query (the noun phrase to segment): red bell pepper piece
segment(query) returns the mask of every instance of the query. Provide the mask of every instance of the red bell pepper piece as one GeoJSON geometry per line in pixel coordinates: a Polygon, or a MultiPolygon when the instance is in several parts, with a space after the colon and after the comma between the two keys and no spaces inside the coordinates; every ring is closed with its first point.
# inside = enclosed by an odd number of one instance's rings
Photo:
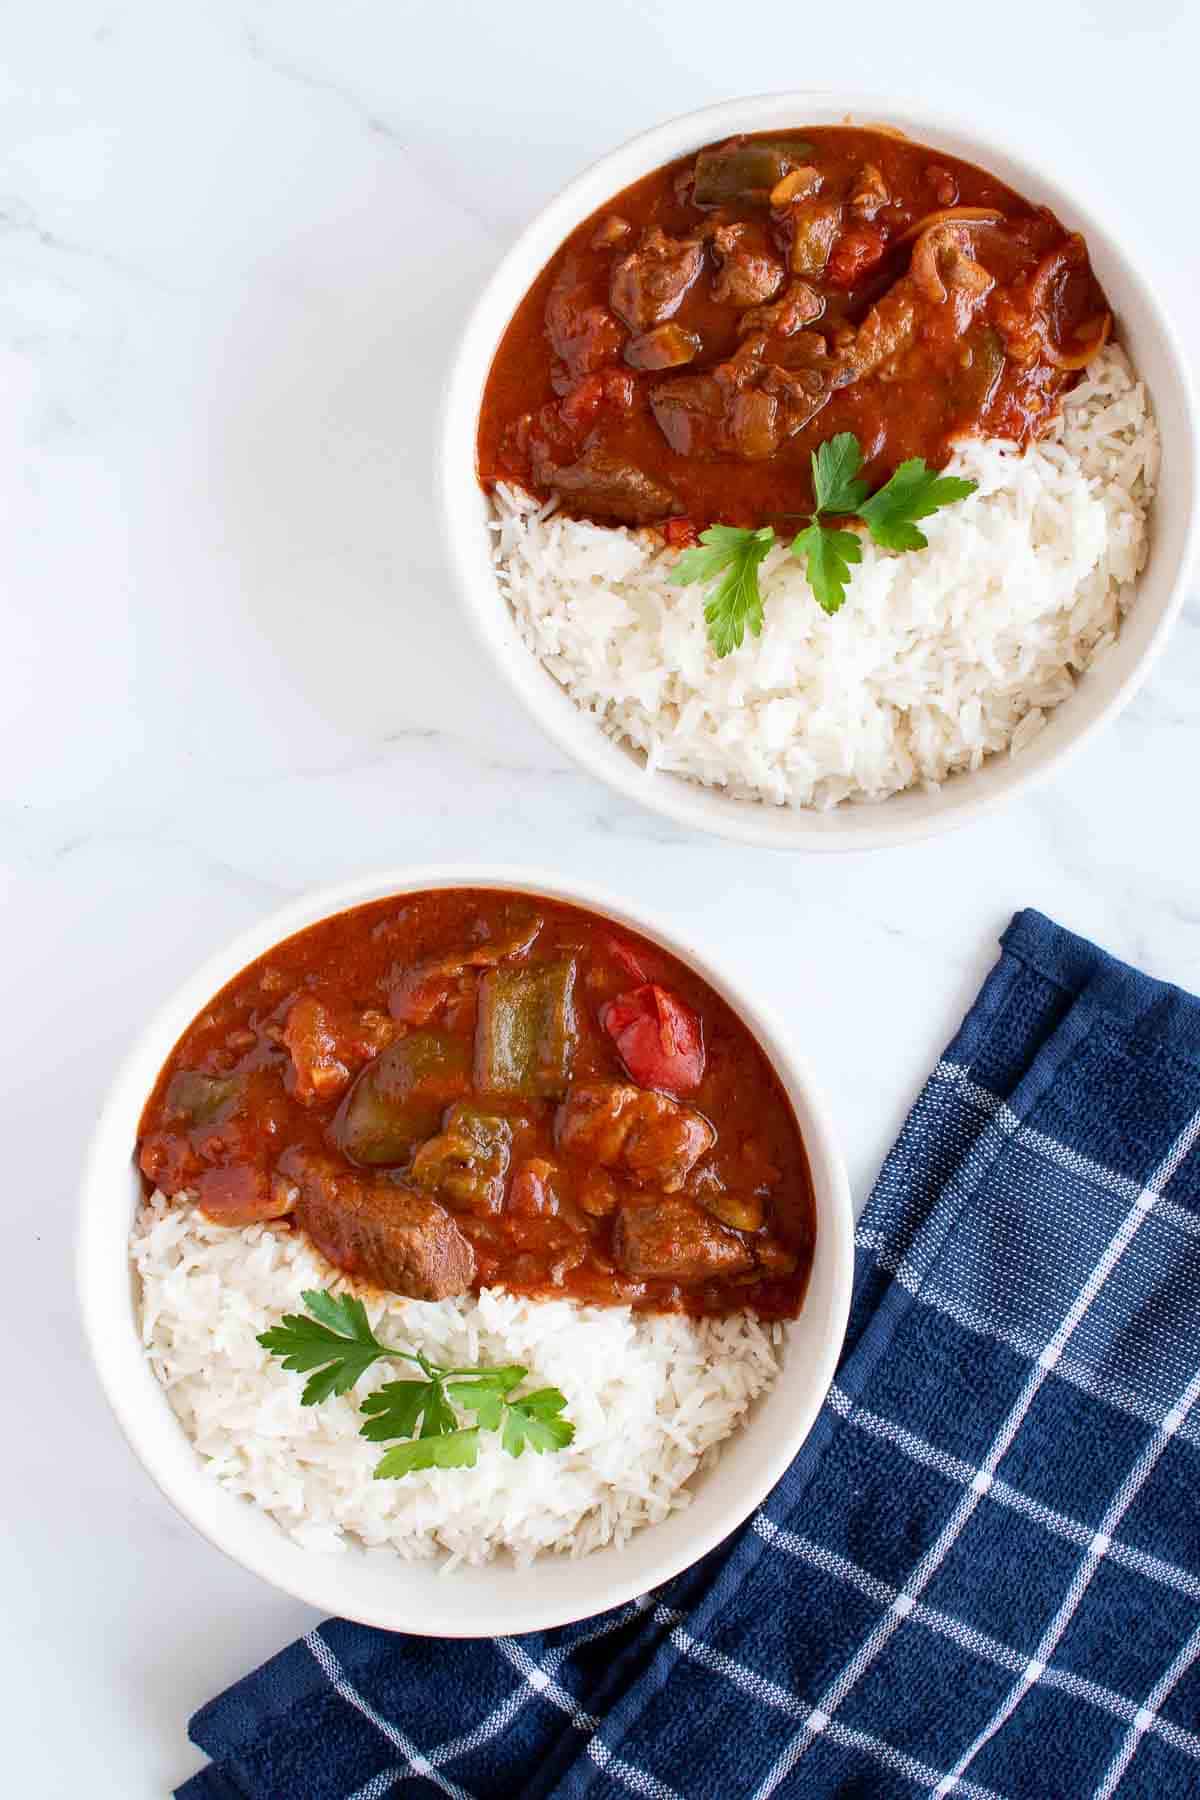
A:
{"type": "Polygon", "coordinates": [[[705,1064],[702,1023],[698,1015],[675,994],[656,983],[649,982],[606,1003],[600,1010],[600,1023],[610,1035],[629,1075],[638,1085],[679,1095],[697,1088],[703,1076],[705,1064]]]}

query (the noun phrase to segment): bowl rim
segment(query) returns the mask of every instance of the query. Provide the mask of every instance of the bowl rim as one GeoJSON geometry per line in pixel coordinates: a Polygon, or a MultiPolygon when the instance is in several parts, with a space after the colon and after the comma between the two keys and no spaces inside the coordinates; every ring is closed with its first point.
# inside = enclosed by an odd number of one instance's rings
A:
{"type": "MultiPolygon", "coordinates": [[[[588,881],[537,868],[445,863],[395,868],[312,889],[241,930],[205,959],[154,1014],[127,1050],[100,1107],[83,1166],[75,1255],[76,1292],[86,1345],[106,1400],[135,1458],[182,1517],[219,1550],[275,1587],[322,1610],[385,1629],[445,1638],[514,1634],[574,1623],[635,1599],[694,1564],[745,1522],[779,1480],[806,1440],[832,1383],[848,1320],[854,1261],[854,1217],[846,1168],[827,1101],[806,1057],[776,1014],[707,948],[658,921],[656,911],[588,881]],[[553,1600],[526,1571],[505,1559],[481,1566],[513,1577],[502,1605],[480,1603],[462,1589],[481,1571],[461,1569],[444,1578],[446,1612],[395,1604],[391,1596],[355,1600],[338,1589],[346,1557],[303,1550],[254,1503],[225,1495],[205,1469],[144,1356],[136,1313],[136,1278],[127,1252],[134,1172],[128,1122],[137,1118],[155,1075],[190,1020],[236,973],[305,926],[376,899],[454,887],[491,887],[539,894],[600,913],[644,934],[685,961],[732,1004],[767,1053],[798,1114],[813,1177],[818,1249],[804,1307],[810,1305],[819,1258],[826,1325],[817,1356],[796,1367],[792,1384],[781,1374],[763,1400],[782,1386],[791,1399],[787,1427],[755,1447],[755,1464],[717,1520],[673,1554],[645,1555],[645,1543],[674,1519],[690,1519],[691,1507],[636,1532],[629,1543],[642,1547],[626,1579],[588,1580],[589,1565],[613,1554],[613,1545],[576,1559],[553,1559],[580,1573],[581,1604],[565,1603],[557,1581],[553,1600]],[[229,1502],[273,1526],[271,1533],[222,1531],[214,1525],[212,1510],[229,1502]],[[125,1181],[119,1251],[116,1239],[117,1188],[125,1181]]],[[[729,1441],[735,1446],[753,1423],[753,1413],[729,1441]]],[[[429,1569],[396,1556],[392,1568],[429,1569]]],[[[388,1554],[353,1550],[362,1561],[388,1554]]],[[[615,1554],[628,1560],[629,1544],[615,1554]]]]}
{"type": "Polygon", "coordinates": [[[487,279],[460,332],[444,386],[436,437],[438,512],[454,582],[474,635],[523,709],[559,749],[601,782],[648,810],[693,830],[763,848],[830,853],[894,847],[930,838],[975,822],[1057,774],[1127,706],[1147,678],[1179,616],[1200,546],[1200,419],[1190,365],[1171,314],[1109,225],[1101,194],[1044,174],[988,115],[980,129],[966,114],[942,107],[907,107],[879,91],[815,87],[737,97],[678,114],[616,145],[586,166],[533,215],[487,279]],[[1010,184],[1047,202],[1117,264],[1157,332],[1185,428],[1192,477],[1186,484],[1186,521],[1166,601],[1142,651],[1094,717],[1082,720],[1065,740],[1038,755],[1036,743],[984,791],[972,791],[972,771],[959,772],[942,785],[943,806],[913,815],[887,810],[917,789],[860,805],[852,831],[838,829],[842,807],[828,813],[743,800],[666,771],[649,776],[633,752],[612,740],[559,689],[560,705],[547,685],[554,680],[520,639],[503,630],[511,621],[495,583],[482,577],[466,520],[471,494],[479,498],[474,456],[481,362],[485,373],[518,301],[575,225],[632,181],[688,151],[737,132],[782,126],[781,111],[802,128],[806,106],[839,114],[824,123],[884,124],[932,147],[947,138],[947,152],[988,167],[990,156],[1010,166],[1010,184]],[[787,826],[771,824],[782,813],[787,826]]]}

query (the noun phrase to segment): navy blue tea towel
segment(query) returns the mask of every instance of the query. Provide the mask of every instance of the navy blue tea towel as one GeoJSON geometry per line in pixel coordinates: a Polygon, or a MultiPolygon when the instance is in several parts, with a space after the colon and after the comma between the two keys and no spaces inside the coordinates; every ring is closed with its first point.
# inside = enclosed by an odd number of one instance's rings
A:
{"type": "Polygon", "coordinates": [[[694,1569],[643,1601],[569,1629],[486,1643],[416,1640],[331,1621],[202,1709],[190,1730],[214,1764],[179,1790],[180,1800],[378,1800],[378,1796],[686,1800],[962,1795],[974,1800],[1133,1796],[1164,1800],[1200,1795],[1200,1162],[1200,1005],[1027,910],[1009,926],[1000,961],[913,1109],[863,1216],[851,1327],[835,1386],[806,1447],[749,1525],[694,1569]]]}

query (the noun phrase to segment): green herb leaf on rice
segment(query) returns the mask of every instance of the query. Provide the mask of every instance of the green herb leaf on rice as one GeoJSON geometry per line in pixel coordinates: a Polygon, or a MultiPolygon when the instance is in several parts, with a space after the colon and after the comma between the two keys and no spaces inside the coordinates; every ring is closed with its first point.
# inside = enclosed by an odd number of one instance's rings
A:
{"type": "Polygon", "coordinates": [[[681,553],[670,576],[676,585],[718,582],[705,603],[705,617],[710,641],[718,657],[722,658],[741,646],[747,629],[756,637],[763,629],[763,606],[756,572],[775,542],[775,533],[770,526],[752,530],[713,524],[700,534],[700,545],[681,553]]]}
{"type": "Polygon", "coordinates": [[[399,1478],[422,1469],[468,1467],[475,1465],[481,1431],[499,1431],[503,1448],[516,1458],[529,1446],[538,1454],[563,1448],[574,1439],[575,1425],[560,1416],[567,1402],[559,1389],[546,1386],[522,1397],[512,1397],[529,1372],[523,1364],[473,1368],[436,1365],[421,1352],[384,1345],[373,1334],[363,1304],[353,1297],[309,1290],[302,1297],[311,1317],[288,1315],[257,1339],[293,1373],[316,1369],[303,1390],[301,1402],[307,1406],[349,1390],[361,1374],[380,1358],[396,1358],[417,1364],[425,1378],[388,1382],[363,1399],[360,1436],[371,1442],[406,1440],[387,1451],[373,1473],[377,1479],[399,1478]],[[475,1425],[462,1427],[456,1407],[475,1414],[475,1425]]]}
{"type": "Polygon", "coordinates": [[[368,1417],[359,1434],[371,1441],[385,1441],[399,1437],[448,1435],[456,1429],[458,1422],[454,1411],[447,1403],[441,1382],[437,1380],[421,1381],[414,1380],[387,1383],[362,1401],[362,1412],[368,1417]]]}
{"type": "MultiPolygon", "coordinates": [[[[814,507],[809,524],[797,533],[790,546],[791,554],[805,564],[807,577],[820,607],[832,616],[843,606],[852,565],[862,562],[862,546],[856,533],[826,524],[822,515],[861,518],[877,545],[899,552],[927,547],[927,539],[914,522],[976,491],[975,481],[936,474],[919,457],[902,463],[887,483],[868,498],[868,483],[858,474],[864,458],[856,434],[845,431],[822,443],[811,456],[814,507]]],[[[746,630],[758,637],[765,621],[756,571],[776,540],[771,526],[752,529],[713,524],[700,534],[700,543],[677,557],[670,579],[678,585],[701,583],[710,588],[704,610],[709,642],[718,659],[742,646],[746,630]]]]}
{"type": "Polygon", "coordinates": [[[790,547],[791,555],[805,563],[807,577],[816,599],[826,614],[835,614],[844,603],[846,586],[850,577],[850,565],[862,562],[862,551],[858,536],[852,531],[830,528],[815,521],[795,537],[790,547]]]}
{"type": "Polygon", "coordinates": [[[821,444],[811,457],[814,497],[814,514],[856,514],[868,494],[868,485],[857,473],[862,463],[862,455],[858,440],[853,432],[844,432],[821,444]]]}
{"type": "Polygon", "coordinates": [[[943,506],[968,497],[975,492],[978,484],[972,480],[940,475],[929,469],[922,457],[902,462],[888,482],[858,509],[874,540],[883,547],[901,551],[924,548],[929,541],[913,522],[931,515],[943,506]]]}
{"type": "Polygon", "coordinates": [[[566,1406],[565,1398],[558,1389],[547,1387],[510,1403],[503,1427],[503,1446],[511,1456],[520,1457],[527,1446],[539,1454],[564,1448],[574,1439],[575,1427],[571,1422],[558,1416],[566,1406]]]}
{"type": "Polygon", "coordinates": [[[304,1387],[300,1402],[307,1406],[348,1391],[379,1358],[391,1353],[374,1337],[363,1304],[350,1296],[340,1298],[325,1292],[307,1291],[301,1296],[312,1317],[290,1314],[283,1317],[279,1325],[259,1335],[257,1342],[282,1360],[286,1370],[297,1373],[316,1370],[304,1387]]]}
{"type": "Polygon", "coordinates": [[[476,1466],[479,1445],[479,1429],[471,1427],[434,1437],[421,1438],[397,1445],[385,1453],[372,1475],[375,1480],[399,1478],[417,1471],[433,1468],[459,1468],[476,1466]]]}

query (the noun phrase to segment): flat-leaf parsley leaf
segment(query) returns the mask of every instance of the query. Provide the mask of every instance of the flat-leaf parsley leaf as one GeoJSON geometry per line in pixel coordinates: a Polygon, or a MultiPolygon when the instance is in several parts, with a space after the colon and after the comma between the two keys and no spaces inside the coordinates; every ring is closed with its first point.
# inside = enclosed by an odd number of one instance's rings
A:
{"type": "Polygon", "coordinates": [[[423,1438],[449,1434],[458,1428],[458,1418],[447,1401],[440,1379],[389,1382],[363,1399],[362,1411],[367,1417],[359,1433],[371,1442],[419,1435],[423,1438]]]}
{"type": "Polygon", "coordinates": [[[851,531],[826,527],[815,521],[795,537],[790,548],[792,556],[806,563],[806,573],[816,599],[825,612],[832,615],[839,610],[844,601],[846,585],[850,577],[850,565],[862,562],[862,550],[857,534],[851,531]]]}
{"type": "Polygon", "coordinates": [[[704,604],[709,638],[718,657],[723,657],[742,645],[746,628],[756,637],[762,633],[763,611],[756,571],[776,540],[772,527],[750,530],[714,524],[700,534],[700,545],[684,552],[675,563],[671,578],[678,586],[721,579],[704,604]]]}
{"type": "Polygon", "coordinates": [[[285,1314],[279,1325],[259,1335],[258,1343],[282,1359],[284,1368],[292,1372],[318,1371],[307,1381],[301,1396],[302,1405],[314,1405],[330,1396],[347,1392],[375,1361],[392,1353],[374,1337],[362,1303],[350,1296],[337,1297],[322,1291],[305,1291],[301,1296],[311,1316],[285,1314]]]}
{"type": "Polygon", "coordinates": [[[844,432],[821,444],[811,457],[815,506],[814,513],[853,514],[858,513],[868,492],[868,483],[857,476],[863,460],[861,450],[855,433],[844,432]]]}
{"type": "Polygon", "coordinates": [[[969,497],[979,484],[969,479],[939,475],[928,467],[922,457],[902,462],[888,482],[858,509],[874,540],[884,547],[902,551],[927,547],[928,539],[912,522],[929,516],[945,505],[969,497]]]}
{"type": "Polygon", "coordinates": [[[257,1339],[293,1373],[315,1369],[300,1398],[305,1406],[348,1391],[362,1373],[381,1357],[417,1363],[423,1378],[387,1382],[363,1400],[359,1435],[371,1442],[409,1440],[387,1451],[374,1471],[375,1478],[397,1478],[420,1469],[475,1466],[481,1430],[500,1431],[502,1447],[515,1458],[528,1446],[538,1453],[562,1449],[574,1439],[575,1425],[560,1416],[567,1402],[559,1389],[547,1386],[520,1397],[514,1394],[529,1371],[521,1364],[455,1368],[434,1363],[422,1353],[384,1345],[375,1336],[360,1300],[314,1290],[301,1295],[310,1316],[288,1315],[257,1339]],[[476,1415],[474,1426],[461,1427],[456,1406],[476,1415]]]}
{"type": "Polygon", "coordinates": [[[558,1417],[566,1405],[565,1398],[558,1389],[547,1387],[509,1403],[503,1429],[503,1446],[513,1457],[521,1457],[526,1445],[538,1454],[563,1448],[573,1440],[576,1430],[572,1422],[558,1417]]]}
{"type": "MultiPolygon", "coordinates": [[[[803,563],[816,600],[827,613],[835,614],[843,604],[852,566],[862,561],[861,541],[855,532],[826,523],[823,516],[861,518],[876,543],[897,551],[925,548],[928,540],[914,522],[970,494],[978,487],[973,480],[935,474],[920,457],[902,463],[887,483],[868,499],[868,484],[858,473],[864,458],[856,434],[845,431],[822,443],[811,456],[814,506],[809,522],[791,541],[790,553],[803,563]]],[[[763,629],[763,606],[756,570],[776,541],[772,526],[754,529],[712,525],[700,534],[700,544],[679,556],[670,577],[676,584],[715,583],[704,606],[708,637],[715,654],[721,659],[742,645],[746,628],[757,637],[763,629]]]]}
{"type": "Polygon", "coordinates": [[[445,1468],[473,1467],[478,1459],[479,1428],[470,1427],[439,1436],[413,1440],[395,1446],[385,1454],[373,1472],[374,1479],[398,1478],[413,1472],[434,1467],[445,1468]]]}

